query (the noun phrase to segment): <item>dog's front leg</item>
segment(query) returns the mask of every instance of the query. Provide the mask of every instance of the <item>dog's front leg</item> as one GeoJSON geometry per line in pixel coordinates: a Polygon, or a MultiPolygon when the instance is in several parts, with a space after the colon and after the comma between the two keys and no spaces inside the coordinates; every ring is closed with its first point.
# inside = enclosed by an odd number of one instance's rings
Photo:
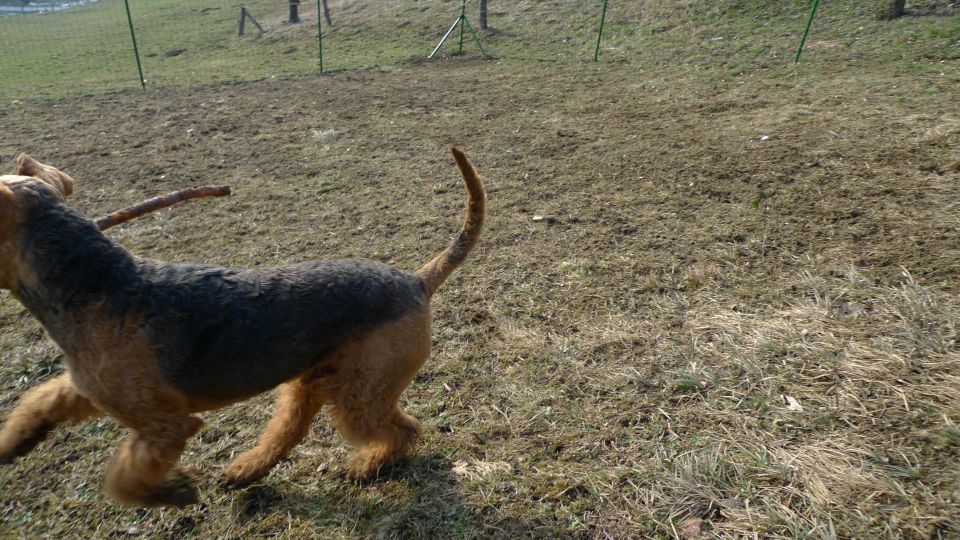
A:
{"type": "Polygon", "coordinates": [[[111,462],[106,477],[106,491],[116,502],[128,506],[170,506],[181,507],[198,502],[198,493],[190,475],[174,469],[188,438],[194,435],[204,424],[201,419],[187,415],[166,414],[160,410],[151,415],[138,417],[135,421],[125,420],[125,424],[132,425],[134,431],[111,462]]]}
{"type": "Polygon", "coordinates": [[[42,441],[51,430],[59,423],[70,421],[76,422],[104,414],[90,400],[80,394],[71,379],[69,373],[63,373],[24,394],[18,405],[9,415],[0,434],[0,463],[10,463],[16,458],[26,454],[42,441]]]}

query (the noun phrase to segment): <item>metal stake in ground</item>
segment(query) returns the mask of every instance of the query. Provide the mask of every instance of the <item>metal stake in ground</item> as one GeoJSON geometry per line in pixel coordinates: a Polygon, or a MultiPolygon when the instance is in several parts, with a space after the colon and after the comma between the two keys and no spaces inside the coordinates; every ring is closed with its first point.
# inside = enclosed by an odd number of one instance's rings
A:
{"type": "Polygon", "coordinates": [[[136,40],[128,0],[124,0],[124,4],[125,8],[134,51],[135,55],[141,88],[145,90],[145,80],[143,74],[141,63],[136,40]]]}
{"type": "Polygon", "coordinates": [[[608,0],[604,0],[602,14],[599,28],[594,61],[598,61],[599,54],[602,35],[604,25],[605,21],[605,15],[607,11],[608,4],[608,0]]]}
{"type": "MultiPolygon", "coordinates": [[[[319,51],[319,62],[320,72],[321,76],[324,72],[323,57],[323,51],[322,34],[320,13],[321,5],[321,0],[317,0],[317,7],[318,11],[317,22],[317,32],[319,51]]],[[[327,13],[325,6],[324,2],[324,13],[327,13]]],[[[329,25],[329,16],[327,16],[328,20],[329,25]]]]}
{"type": "Polygon", "coordinates": [[[806,40],[820,0],[814,0],[811,9],[808,19],[807,24],[797,51],[795,59],[795,63],[799,63],[799,59],[803,49],[804,44],[806,40]]]}
{"type": "Polygon", "coordinates": [[[464,27],[463,21],[465,20],[465,9],[467,0],[462,0],[462,8],[460,18],[460,27],[459,46],[459,50],[458,54],[462,55],[463,51],[463,47],[464,27]]]}
{"type": "Polygon", "coordinates": [[[461,29],[460,34],[460,40],[459,53],[462,54],[463,50],[463,28],[466,27],[471,33],[475,42],[483,55],[487,56],[478,35],[472,25],[467,18],[465,8],[469,0],[462,0],[461,13],[441,39],[432,52],[428,55],[428,59],[432,59],[433,57],[445,42],[453,31],[460,25],[461,29]]]}

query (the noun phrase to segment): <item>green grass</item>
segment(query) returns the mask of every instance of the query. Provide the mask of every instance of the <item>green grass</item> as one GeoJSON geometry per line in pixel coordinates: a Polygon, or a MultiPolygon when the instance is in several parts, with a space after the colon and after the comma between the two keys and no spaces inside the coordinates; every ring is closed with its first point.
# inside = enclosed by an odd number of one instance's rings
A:
{"type": "MultiPolygon", "coordinates": [[[[148,86],[189,85],[315,74],[319,68],[315,4],[302,3],[302,25],[285,25],[286,5],[272,0],[254,0],[243,3],[268,29],[262,37],[248,24],[247,36],[236,36],[239,2],[220,0],[198,4],[189,0],[134,0],[130,5],[148,86]]],[[[727,1],[713,2],[614,2],[608,14],[601,54],[602,62],[712,70],[717,60],[724,60],[727,78],[752,71],[790,65],[804,22],[806,2],[727,1]]],[[[138,76],[123,5],[119,0],[103,0],[83,7],[47,14],[0,17],[0,96],[12,99],[136,88],[138,76]]],[[[334,0],[331,5],[335,26],[324,28],[326,70],[388,69],[423,60],[458,13],[456,2],[435,0],[381,2],[334,0]]],[[[813,26],[804,65],[813,67],[822,62],[839,61],[838,52],[858,61],[882,63],[905,57],[919,59],[928,70],[931,58],[956,59],[960,54],[958,17],[908,17],[891,22],[877,20],[875,4],[847,1],[823,6],[813,26]]],[[[522,1],[491,5],[490,20],[494,30],[482,34],[486,50],[507,65],[541,63],[588,64],[592,57],[599,17],[599,7],[558,2],[522,1]]],[[[446,54],[457,51],[456,31],[441,51],[446,54]]],[[[478,54],[468,35],[465,43],[468,54],[478,54]]]]}
{"type": "MultiPolygon", "coordinates": [[[[249,23],[244,37],[236,36],[239,2],[218,1],[198,3],[187,0],[158,0],[154,1],[131,1],[130,6],[145,79],[148,85],[186,85],[214,81],[246,80],[308,72],[318,69],[317,44],[304,39],[287,41],[285,37],[292,30],[279,25],[284,6],[278,2],[254,0],[243,3],[265,24],[270,22],[270,33],[256,38],[257,31],[249,23]],[[182,53],[169,57],[180,49],[182,53]]],[[[22,99],[34,93],[51,96],[137,87],[138,72],[123,2],[116,0],[102,0],[93,4],[54,13],[0,17],[0,45],[5,51],[0,64],[4,82],[0,84],[0,94],[22,99]]],[[[293,30],[305,30],[309,22],[293,30]]],[[[301,38],[306,32],[295,32],[301,38]]]]}

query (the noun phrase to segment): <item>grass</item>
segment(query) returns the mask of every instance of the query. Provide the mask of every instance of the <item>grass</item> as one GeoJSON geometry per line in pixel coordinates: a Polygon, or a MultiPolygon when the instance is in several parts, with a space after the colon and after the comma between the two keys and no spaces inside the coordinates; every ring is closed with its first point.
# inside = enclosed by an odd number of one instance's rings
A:
{"type": "MultiPolygon", "coordinates": [[[[183,0],[161,0],[148,2],[129,2],[144,75],[148,85],[191,85],[214,79],[219,81],[246,80],[316,71],[318,67],[315,27],[311,51],[296,55],[298,49],[312,44],[305,39],[297,39],[292,48],[287,35],[302,28],[289,28],[281,26],[283,3],[255,0],[242,3],[272,30],[261,39],[250,23],[245,37],[236,36],[239,3],[221,0],[199,4],[183,0]]],[[[0,17],[0,46],[15,54],[5,54],[0,66],[5,82],[0,84],[0,95],[22,98],[29,94],[53,96],[138,87],[138,72],[123,2],[116,0],[101,0],[81,7],[54,13],[0,17]]]]}
{"type": "MultiPolygon", "coordinates": [[[[213,181],[234,186],[231,198],[187,204],[111,230],[111,235],[136,253],[161,259],[243,266],[282,264],[311,257],[367,256],[412,270],[439,250],[457,228],[464,196],[445,149],[450,143],[465,144],[489,186],[491,211],[481,247],[435,298],[434,353],[404,397],[405,408],[425,422],[424,439],[411,458],[372,483],[347,483],[338,472],[347,449],[325,420],[264,482],[239,493],[218,489],[218,470],[254,441],[270,413],[270,395],[203,416],[208,425],[188,447],[183,462],[200,467],[203,506],[184,510],[129,510],[113,507],[101,492],[101,471],[125,434],[109,419],[62,428],[28,457],[0,471],[0,530],[12,536],[500,538],[583,537],[951,538],[960,535],[960,357],[957,343],[960,243],[957,238],[960,48],[957,16],[916,15],[884,23],[865,2],[823,3],[800,65],[791,63],[807,2],[613,2],[600,63],[590,63],[592,25],[583,8],[564,2],[491,3],[494,31],[483,37],[496,59],[445,57],[429,64],[416,60],[450,21],[455,2],[330,2],[337,28],[331,30],[332,76],[311,76],[308,26],[279,29],[270,36],[202,45],[184,31],[176,44],[144,38],[147,53],[185,47],[180,57],[146,57],[151,90],[111,91],[129,84],[99,76],[106,62],[74,66],[91,77],[65,88],[48,75],[42,56],[18,83],[46,95],[18,94],[0,103],[9,130],[0,142],[0,160],[25,150],[67,170],[79,181],[74,204],[94,217],[157,193],[213,181]]],[[[60,370],[59,351],[9,294],[0,296],[0,408],[10,410],[20,393],[60,370]]],[[[190,20],[160,15],[179,4],[155,2],[160,21],[190,20]]],[[[945,10],[943,3],[917,3],[912,10],[945,10]]]]}
{"type": "MultiPolygon", "coordinates": [[[[307,1],[301,5],[302,25],[286,25],[286,4],[269,0],[254,0],[242,3],[267,27],[262,37],[250,29],[244,37],[235,35],[240,1],[218,0],[197,5],[187,0],[132,1],[130,7],[148,86],[180,86],[317,74],[319,67],[315,4],[307,1]]],[[[771,6],[755,0],[714,4],[692,2],[614,3],[609,9],[601,53],[604,63],[680,64],[689,71],[721,67],[730,76],[786,63],[793,56],[804,21],[805,2],[782,2],[771,6]]],[[[8,101],[33,95],[54,96],[136,88],[138,75],[123,5],[119,0],[104,0],[56,13],[0,17],[0,47],[9,53],[0,57],[0,96],[8,101]]],[[[421,62],[458,14],[458,3],[447,0],[392,1],[331,0],[334,27],[324,27],[324,61],[326,70],[394,69],[402,65],[421,62]]],[[[877,12],[886,0],[843,2],[821,9],[810,37],[805,65],[828,60],[836,47],[851,47],[851,58],[901,57],[904,51],[919,59],[957,58],[957,17],[908,17],[892,22],[878,21],[877,12]]],[[[514,66],[545,62],[580,66],[593,57],[600,8],[553,2],[520,1],[490,6],[491,31],[483,34],[486,49],[503,64],[514,66]]],[[[916,2],[912,14],[949,13],[950,9],[935,1],[916,2]]],[[[450,54],[458,48],[456,32],[442,51],[450,54]]],[[[465,41],[468,54],[478,53],[468,36],[465,41]]]]}

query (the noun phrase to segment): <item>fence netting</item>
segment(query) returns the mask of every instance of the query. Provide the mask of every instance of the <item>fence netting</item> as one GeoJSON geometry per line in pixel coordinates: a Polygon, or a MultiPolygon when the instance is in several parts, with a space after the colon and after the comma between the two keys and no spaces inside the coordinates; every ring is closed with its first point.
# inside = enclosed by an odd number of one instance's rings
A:
{"type": "MultiPolygon", "coordinates": [[[[331,26],[323,17],[322,0],[300,0],[295,7],[300,22],[291,23],[290,0],[0,0],[0,53],[7,59],[0,62],[0,96],[13,99],[26,95],[58,95],[139,87],[141,70],[146,86],[189,85],[252,80],[320,72],[321,64],[325,71],[381,68],[424,60],[462,13],[463,0],[326,0],[331,26]],[[30,87],[17,82],[17,72],[31,70],[30,87]]],[[[468,24],[463,36],[457,27],[436,55],[442,57],[462,53],[477,56],[481,53],[470,29],[475,29],[487,55],[505,61],[530,59],[554,62],[592,61],[604,1],[574,2],[558,0],[488,0],[487,29],[481,29],[479,0],[468,0],[465,13],[468,24]]],[[[625,53],[642,11],[638,2],[609,2],[601,57],[612,58],[625,53]]]]}

